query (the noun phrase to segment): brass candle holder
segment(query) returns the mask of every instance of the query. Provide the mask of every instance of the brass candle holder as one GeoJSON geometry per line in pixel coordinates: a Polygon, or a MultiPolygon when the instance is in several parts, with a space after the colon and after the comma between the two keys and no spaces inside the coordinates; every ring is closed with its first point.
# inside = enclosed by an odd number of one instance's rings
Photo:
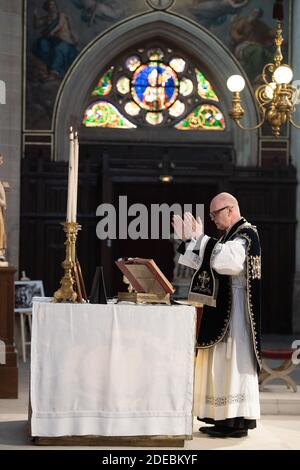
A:
{"type": "Polygon", "coordinates": [[[82,228],[77,222],[63,222],[63,229],[66,235],[66,239],[65,243],[66,249],[66,253],[65,260],[61,263],[64,270],[64,275],[60,282],[61,286],[54,294],[54,302],[70,302],[74,303],[87,301],[79,262],[76,257],[76,242],[78,231],[82,228]]]}

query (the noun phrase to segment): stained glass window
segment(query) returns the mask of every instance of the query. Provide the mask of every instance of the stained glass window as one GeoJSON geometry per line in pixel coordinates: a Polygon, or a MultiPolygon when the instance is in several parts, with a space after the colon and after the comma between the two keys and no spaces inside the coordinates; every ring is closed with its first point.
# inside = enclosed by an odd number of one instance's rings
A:
{"type": "Polygon", "coordinates": [[[182,101],[178,100],[177,99],[171,108],[170,107],[169,114],[172,116],[178,117],[178,116],[182,115],[185,109],[185,105],[182,101]]]}
{"type": "Polygon", "coordinates": [[[219,98],[211,82],[198,65],[192,63],[184,54],[167,47],[153,45],[152,47],[140,47],[126,54],[108,68],[105,73],[100,76],[97,86],[91,91],[91,97],[83,117],[83,124],[88,127],[117,128],[125,129],[147,127],[170,127],[177,131],[188,130],[206,130],[223,131],[225,127],[225,122],[221,104],[216,107],[212,102],[219,102],[219,98]],[[95,96],[100,96],[102,101],[95,101],[95,96]]]}
{"type": "Polygon", "coordinates": [[[124,107],[127,114],[132,115],[130,116],[135,116],[139,114],[141,110],[139,106],[133,101],[129,101],[131,102],[126,103],[125,107],[124,107]]]}
{"type": "Polygon", "coordinates": [[[168,108],[173,104],[177,97],[178,93],[178,80],[176,74],[172,68],[162,63],[156,62],[149,62],[148,64],[142,65],[135,71],[132,80],[132,95],[135,101],[141,108],[153,111],[160,111],[168,108]]]}
{"type": "Polygon", "coordinates": [[[120,128],[127,128],[127,129],[136,127],[133,123],[129,122],[111,103],[103,101],[98,101],[90,106],[86,111],[84,116],[83,121],[86,127],[97,127],[120,128]]]}
{"type": "Polygon", "coordinates": [[[146,114],[146,120],[149,124],[153,125],[157,125],[161,123],[163,121],[163,117],[161,113],[149,112],[147,113],[146,114]]]}
{"type": "Polygon", "coordinates": [[[157,61],[155,60],[162,61],[164,57],[164,55],[163,51],[159,48],[155,49],[150,49],[147,53],[148,58],[152,61],[157,61]]]}
{"type": "Polygon", "coordinates": [[[131,71],[134,71],[140,64],[141,63],[139,57],[137,56],[132,56],[128,58],[125,63],[127,68],[131,71]]]}
{"type": "Polygon", "coordinates": [[[117,81],[117,82],[116,86],[118,91],[122,94],[127,94],[130,90],[130,81],[128,77],[124,76],[117,81]]]}
{"type": "Polygon", "coordinates": [[[210,83],[205,77],[203,73],[201,72],[196,68],[195,70],[198,84],[198,94],[203,98],[210,99],[215,101],[219,101],[219,100],[215,92],[210,83]]]}
{"type": "Polygon", "coordinates": [[[111,67],[100,79],[97,85],[94,89],[92,93],[93,96],[99,95],[104,96],[109,94],[112,88],[112,82],[111,80],[113,71],[113,67],[111,67]]]}
{"type": "Polygon", "coordinates": [[[186,63],[182,58],[175,58],[171,60],[169,64],[176,72],[180,73],[184,71],[186,63]]]}
{"type": "Polygon", "coordinates": [[[196,107],[193,112],[188,115],[188,116],[178,123],[175,127],[180,130],[225,130],[225,124],[224,117],[222,113],[215,105],[206,105],[201,105],[196,107]]]}
{"type": "Polygon", "coordinates": [[[187,96],[189,95],[193,92],[193,88],[194,88],[192,80],[188,79],[184,77],[181,81],[180,84],[180,90],[179,88],[180,94],[182,94],[183,96],[187,96]]]}

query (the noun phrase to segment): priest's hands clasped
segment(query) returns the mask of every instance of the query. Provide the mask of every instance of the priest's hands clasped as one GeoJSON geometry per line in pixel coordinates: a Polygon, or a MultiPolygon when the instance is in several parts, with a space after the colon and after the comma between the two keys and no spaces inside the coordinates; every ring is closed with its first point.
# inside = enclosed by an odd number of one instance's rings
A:
{"type": "Polygon", "coordinates": [[[183,218],[179,215],[175,214],[173,217],[172,225],[176,234],[178,238],[185,241],[193,238],[198,239],[203,233],[203,225],[200,217],[195,218],[190,212],[185,212],[183,218]]]}

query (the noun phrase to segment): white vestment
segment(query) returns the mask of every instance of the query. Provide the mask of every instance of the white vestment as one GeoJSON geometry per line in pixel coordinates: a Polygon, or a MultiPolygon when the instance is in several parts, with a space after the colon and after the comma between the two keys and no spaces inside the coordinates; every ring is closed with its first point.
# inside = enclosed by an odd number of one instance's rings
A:
{"type": "MultiPolygon", "coordinates": [[[[247,419],[258,419],[260,415],[258,380],[255,355],[251,338],[251,327],[247,310],[245,266],[246,254],[246,241],[238,237],[224,243],[217,243],[212,253],[212,267],[217,273],[231,276],[232,296],[232,308],[228,331],[223,340],[212,347],[198,350],[196,361],[194,398],[194,415],[200,418],[210,418],[216,420],[223,420],[229,418],[243,417],[247,419]]],[[[191,242],[185,254],[180,256],[179,262],[194,268],[199,268],[201,264],[205,247],[209,237],[204,236],[200,243],[199,257],[192,252],[195,241],[191,242]]]]}

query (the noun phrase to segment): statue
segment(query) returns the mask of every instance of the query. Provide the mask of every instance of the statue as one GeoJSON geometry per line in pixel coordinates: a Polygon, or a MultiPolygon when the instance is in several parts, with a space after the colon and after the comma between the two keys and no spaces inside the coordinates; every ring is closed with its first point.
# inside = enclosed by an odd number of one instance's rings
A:
{"type": "MultiPolygon", "coordinates": [[[[5,191],[9,189],[9,184],[6,182],[0,180],[0,266],[8,266],[8,264],[6,260],[5,254],[7,246],[6,237],[5,223],[4,212],[6,209],[6,198],[5,191]]],[[[2,155],[0,153],[0,166],[3,164],[4,160],[2,155]]]]}

